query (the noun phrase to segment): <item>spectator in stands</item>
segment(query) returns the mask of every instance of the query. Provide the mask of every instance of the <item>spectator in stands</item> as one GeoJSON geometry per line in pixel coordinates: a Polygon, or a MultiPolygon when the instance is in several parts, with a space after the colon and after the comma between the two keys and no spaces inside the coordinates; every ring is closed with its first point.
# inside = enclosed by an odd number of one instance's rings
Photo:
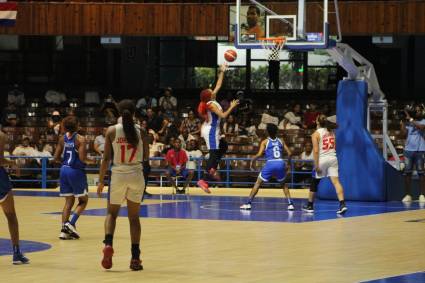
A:
{"type": "Polygon", "coordinates": [[[109,94],[105,99],[102,106],[101,107],[101,111],[105,117],[105,121],[107,125],[112,125],[117,123],[117,121],[118,117],[119,117],[117,104],[115,100],[112,95],[113,94],[109,94]]]}
{"type": "Polygon", "coordinates": [[[402,119],[400,126],[401,132],[405,135],[407,131],[407,137],[404,150],[405,163],[406,163],[404,170],[405,180],[405,188],[406,194],[402,201],[405,202],[412,202],[411,191],[411,177],[414,167],[415,167],[420,180],[420,191],[419,202],[425,202],[425,186],[424,165],[425,143],[425,120],[423,117],[421,112],[411,111],[405,111],[406,117],[406,123],[402,119]]]}
{"type": "Polygon", "coordinates": [[[36,144],[36,147],[39,152],[45,152],[43,151],[49,152],[52,156],[53,152],[53,148],[48,142],[47,144],[47,139],[45,134],[40,134],[36,144]]]}
{"type": "Polygon", "coordinates": [[[257,137],[257,135],[256,130],[257,130],[255,118],[251,117],[244,117],[244,120],[243,120],[239,129],[239,131],[240,135],[250,137],[257,137]]]}
{"type": "Polygon", "coordinates": [[[186,164],[188,160],[188,157],[185,151],[181,149],[181,143],[180,139],[174,139],[173,146],[171,149],[169,149],[166,155],[166,159],[168,168],[166,175],[171,185],[176,189],[176,193],[184,193],[186,188],[192,180],[194,173],[193,171],[189,171],[186,167],[186,164]],[[172,179],[172,177],[183,177],[186,181],[182,189],[180,191],[176,184],[172,179]]]}
{"type": "Polygon", "coordinates": [[[24,93],[20,88],[18,84],[15,84],[12,89],[8,92],[8,105],[11,106],[11,105],[18,106],[24,106],[25,104],[25,97],[24,93]]]}
{"type": "Polygon", "coordinates": [[[190,140],[197,139],[194,136],[189,133],[187,128],[183,128],[182,131],[180,131],[181,134],[177,137],[180,139],[182,146],[183,149],[186,149],[187,145],[190,140]]]}
{"type": "Polygon", "coordinates": [[[200,150],[199,149],[198,141],[195,139],[190,139],[187,145],[186,151],[189,159],[186,165],[186,167],[189,171],[195,172],[197,168],[197,163],[198,165],[200,161],[194,160],[193,159],[197,158],[201,158],[203,155],[202,151],[200,150]]]}
{"type": "Polygon", "coordinates": [[[164,120],[164,125],[162,129],[157,133],[161,136],[162,136],[167,140],[171,137],[178,137],[179,135],[179,131],[176,125],[175,125],[172,117],[165,117],[164,120]]]}
{"type": "Polygon", "coordinates": [[[99,135],[95,138],[93,146],[94,150],[98,155],[103,156],[104,149],[105,143],[105,138],[107,129],[105,126],[102,131],[102,134],[99,135]]]}
{"type": "Polygon", "coordinates": [[[283,129],[289,129],[302,128],[303,124],[301,114],[301,105],[299,104],[295,104],[292,109],[292,111],[287,112],[284,116],[284,118],[279,125],[279,128],[283,129]],[[285,124],[285,120],[287,121],[285,124]],[[282,123],[283,128],[281,126],[282,123]]]}
{"type": "Polygon", "coordinates": [[[53,89],[46,91],[45,96],[46,102],[49,104],[58,105],[62,105],[67,99],[65,93],[59,91],[54,89],[53,89]]]}
{"type": "Polygon", "coordinates": [[[304,123],[307,129],[315,129],[317,125],[316,124],[316,119],[320,114],[320,112],[316,110],[317,108],[316,104],[312,103],[311,104],[307,104],[306,107],[307,111],[304,114],[304,123]]]}
{"type": "Polygon", "coordinates": [[[163,118],[157,115],[152,108],[148,108],[147,111],[147,118],[148,128],[154,130],[156,134],[157,133],[163,128],[163,124],[164,124],[163,118]]]}
{"type": "Polygon", "coordinates": [[[164,91],[164,96],[160,97],[159,101],[159,105],[163,110],[167,112],[175,110],[177,107],[177,98],[173,96],[172,95],[172,89],[168,87],[164,91]]]}
{"type": "Polygon", "coordinates": [[[5,120],[5,126],[10,127],[14,127],[18,126],[19,122],[18,114],[16,113],[10,113],[6,115],[5,120]]]}
{"type": "Polygon", "coordinates": [[[228,91],[226,94],[226,97],[222,99],[219,103],[222,108],[223,111],[227,111],[230,106],[230,102],[233,100],[233,96],[232,92],[228,91]]]}
{"type": "MultiPolygon", "coordinates": [[[[295,164],[296,171],[307,173],[307,172],[311,172],[313,168],[313,162],[308,162],[309,160],[314,161],[313,151],[313,147],[311,143],[307,142],[304,146],[304,151],[301,153],[300,158],[302,161],[295,164]]],[[[307,179],[311,179],[311,174],[295,174],[295,181],[296,183],[301,182],[307,179]]]]}
{"type": "Polygon", "coordinates": [[[301,115],[302,115],[301,110],[301,105],[297,103],[292,107],[292,111],[287,112],[285,115],[285,119],[287,119],[292,125],[296,125],[300,127],[301,128],[304,126],[303,123],[301,115]]]}
{"type": "Polygon", "coordinates": [[[199,119],[199,118],[196,117],[193,109],[190,109],[188,113],[187,112],[187,117],[184,117],[184,119],[180,127],[180,132],[183,132],[184,129],[188,129],[187,130],[190,135],[199,135],[200,133],[201,123],[199,119]]]}
{"type": "MultiPolygon", "coordinates": [[[[164,148],[164,144],[159,142],[158,143],[157,135],[152,132],[154,131],[150,130],[148,135],[149,147],[149,156],[152,157],[160,157],[162,152],[164,148]]],[[[151,167],[159,167],[160,165],[160,160],[150,160],[150,162],[149,162],[151,167]]]]}
{"type": "Polygon", "coordinates": [[[149,132],[148,124],[146,119],[141,119],[139,120],[139,124],[141,128],[141,129],[147,133],[149,132]]]}
{"type": "MultiPolygon", "coordinates": [[[[22,143],[16,147],[12,153],[13,156],[28,157],[32,157],[37,156],[38,150],[37,152],[35,148],[31,146],[30,145],[30,138],[26,137],[22,139],[22,143]]],[[[18,167],[33,167],[34,163],[35,160],[30,158],[21,158],[16,160],[18,167]]],[[[20,176],[30,176],[32,172],[27,170],[20,170],[20,176]]]]}
{"type": "Polygon", "coordinates": [[[223,134],[228,135],[235,135],[235,136],[239,134],[239,125],[236,121],[234,116],[231,113],[227,118],[227,119],[223,126],[223,134]]]}
{"type": "Polygon", "coordinates": [[[259,125],[258,124],[258,129],[263,130],[265,130],[267,124],[273,124],[278,125],[279,123],[279,118],[272,115],[273,114],[271,110],[272,110],[272,107],[271,107],[268,105],[267,104],[265,112],[263,113],[261,117],[261,121],[259,125]]]}
{"type": "Polygon", "coordinates": [[[150,95],[148,92],[146,95],[137,101],[136,107],[139,111],[141,115],[146,116],[146,113],[147,109],[152,108],[156,108],[158,105],[157,99],[154,97],[150,96],[150,95]]]}
{"type": "MultiPolygon", "coordinates": [[[[43,140],[40,138],[36,146],[36,151],[34,154],[35,156],[40,157],[48,157],[48,158],[52,157],[53,149],[51,146],[52,145],[47,144],[45,139],[43,140]]],[[[39,167],[40,166],[41,168],[42,164],[42,160],[41,158],[37,158],[36,160],[39,167]]],[[[50,164],[49,163],[49,160],[47,160],[46,165],[50,164]]]]}
{"type": "Polygon", "coordinates": [[[48,128],[48,132],[57,135],[59,135],[61,130],[61,122],[62,120],[60,112],[56,110],[54,110],[51,115],[50,118],[47,123],[48,128]]]}

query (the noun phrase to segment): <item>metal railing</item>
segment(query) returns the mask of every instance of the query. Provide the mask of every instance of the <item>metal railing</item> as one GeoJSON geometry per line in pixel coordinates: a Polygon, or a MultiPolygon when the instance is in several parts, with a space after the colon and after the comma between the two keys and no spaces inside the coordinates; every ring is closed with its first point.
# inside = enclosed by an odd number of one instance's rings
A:
{"type": "MultiPolygon", "coordinates": [[[[53,157],[39,157],[17,156],[4,156],[12,160],[26,159],[37,160],[39,161],[30,163],[37,164],[37,167],[23,167],[19,168],[20,172],[28,173],[16,179],[16,175],[12,174],[11,181],[15,183],[24,182],[31,182],[39,184],[40,188],[44,189],[48,187],[48,183],[59,183],[58,179],[60,167],[58,164],[54,167],[49,164],[49,160],[53,160],[53,157]]],[[[219,185],[227,187],[232,187],[236,185],[242,185],[246,186],[254,184],[260,171],[261,170],[251,170],[245,166],[238,169],[238,161],[250,161],[252,158],[243,158],[227,157],[222,159],[221,166],[218,171],[223,179],[219,182],[211,182],[211,184],[219,185]],[[242,178],[244,180],[237,180],[242,178]]],[[[289,164],[290,170],[285,182],[290,188],[304,187],[310,185],[304,182],[297,182],[297,176],[300,176],[303,180],[308,179],[312,172],[311,170],[296,171],[296,163],[313,163],[312,160],[298,160],[291,160],[289,164]],[[302,178],[302,174],[307,178],[302,178]]],[[[149,184],[160,184],[159,177],[167,172],[167,167],[155,167],[151,169],[149,184]]],[[[204,170],[202,164],[205,158],[191,158],[190,161],[196,161],[196,166],[193,183],[201,178],[204,170]]],[[[99,166],[94,167],[89,166],[84,169],[88,173],[99,173],[99,166]]],[[[158,161],[165,160],[165,157],[151,157],[150,161],[158,161]]],[[[275,186],[280,183],[271,182],[263,185],[268,186],[275,186]]],[[[264,161],[264,159],[260,159],[256,162],[260,161],[264,161]]],[[[261,169],[259,165],[256,169],[261,169]]],[[[95,159],[100,159],[100,156],[95,159]]]]}

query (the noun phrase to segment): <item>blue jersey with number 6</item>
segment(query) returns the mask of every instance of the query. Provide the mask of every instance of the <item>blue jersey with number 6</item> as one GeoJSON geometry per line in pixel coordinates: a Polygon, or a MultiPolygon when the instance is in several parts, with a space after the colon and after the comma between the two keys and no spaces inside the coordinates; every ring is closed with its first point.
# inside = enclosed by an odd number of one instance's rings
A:
{"type": "Polygon", "coordinates": [[[283,158],[283,145],[279,138],[274,139],[268,138],[268,139],[265,150],[265,156],[266,160],[281,159],[283,158]]]}
{"type": "Polygon", "coordinates": [[[79,158],[78,150],[77,150],[75,142],[78,133],[74,133],[69,139],[65,133],[64,138],[64,143],[63,160],[62,164],[69,167],[76,169],[84,169],[85,165],[79,158]]]}
{"type": "Polygon", "coordinates": [[[285,170],[285,163],[283,160],[283,144],[278,138],[274,139],[268,138],[266,145],[265,152],[265,157],[267,161],[259,174],[259,178],[267,183],[273,177],[279,182],[284,182],[286,173],[285,170]]]}

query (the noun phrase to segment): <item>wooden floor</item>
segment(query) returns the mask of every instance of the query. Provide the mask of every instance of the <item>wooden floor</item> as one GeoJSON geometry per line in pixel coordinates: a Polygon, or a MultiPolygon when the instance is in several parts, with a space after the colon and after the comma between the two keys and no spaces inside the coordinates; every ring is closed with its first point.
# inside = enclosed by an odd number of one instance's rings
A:
{"type": "MultiPolygon", "coordinates": [[[[114,243],[115,252],[113,269],[105,272],[100,266],[104,216],[81,216],[77,226],[82,238],[74,241],[60,241],[58,237],[60,226],[60,214],[47,214],[61,211],[63,199],[56,197],[17,196],[15,200],[20,224],[21,239],[52,244],[51,249],[27,254],[32,263],[24,266],[12,266],[10,255],[0,256],[0,274],[1,282],[134,282],[202,282],[359,282],[425,270],[425,222],[405,222],[412,219],[425,219],[424,209],[347,218],[299,223],[251,221],[233,221],[190,219],[142,218],[142,257],[145,270],[138,272],[129,271],[130,247],[128,220],[119,216],[114,243]]],[[[105,199],[91,198],[88,209],[105,208],[105,199]]],[[[0,238],[9,238],[5,217],[0,217],[0,238]]],[[[248,190],[232,190],[232,194],[248,195],[248,190]]],[[[151,205],[160,202],[156,199],[146,201],[143,205],[151,205]]],[[[303,191],[299,196],[305,196],[303,191]]],[[[224,190],[222,194],[230,191],[224,190]]]]}

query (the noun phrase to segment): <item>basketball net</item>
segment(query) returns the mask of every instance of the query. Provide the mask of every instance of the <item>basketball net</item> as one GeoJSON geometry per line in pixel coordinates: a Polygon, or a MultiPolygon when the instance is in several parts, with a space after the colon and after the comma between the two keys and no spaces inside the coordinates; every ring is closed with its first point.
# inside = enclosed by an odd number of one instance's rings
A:
{"type": "Polygon", "coordinates": [[[279,61],[280,59],[280,52],[283,48],[287,39],[284,37],[273,37],[271,38],[260,38],[259,41],[261,42],[263,49],[268,50],[269,54],[268,57],[268,61],[279,61]]]}

